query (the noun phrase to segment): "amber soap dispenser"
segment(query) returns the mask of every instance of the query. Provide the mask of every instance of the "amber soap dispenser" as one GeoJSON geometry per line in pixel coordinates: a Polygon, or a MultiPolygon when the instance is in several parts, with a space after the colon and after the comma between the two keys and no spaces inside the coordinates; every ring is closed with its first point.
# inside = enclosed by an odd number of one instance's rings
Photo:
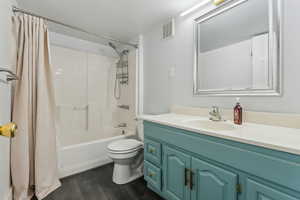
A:
{"type": "Polygon", "coordinates": [[[237,102],[235,107],[234,108],[234,123],[238,125],[241,125],[242,123],[242,110],[243,110],[241,106],[239,101],[240,99],[241,98],[236,98],[236,102],[237,102]]]}

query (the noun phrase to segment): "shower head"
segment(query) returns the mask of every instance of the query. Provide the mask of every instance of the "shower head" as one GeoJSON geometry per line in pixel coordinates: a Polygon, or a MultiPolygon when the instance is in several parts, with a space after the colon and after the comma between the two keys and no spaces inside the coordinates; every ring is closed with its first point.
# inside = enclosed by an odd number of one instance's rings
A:
{"type": "Polygon", "coordinates": [[[112,42],[109,42],[108,44],[111,48],[115,50],[115,51],[118,55],[120,58],[122,55],[123,54],[119,52],[116,47],[112,42]]]}
{"type": "Polygon", "coordinates": [[[109,42],[108,45],[115,50],[116,50],[116,47],[113,43],[109,42]]]}
{"type": "Polygon", "coordinates": [[[118,51],[117,47],[111,42],[109,42],[108,45],[115,50],[115,52],[120,56],[118,57],[123,57],[121,56],[125,55],[129,53],[129,50],[126,49],[122,51],[123,52],[118,51]]]}
{"type": "Polygon", "coordinates": [[[130,50],[126,49],[122,51],[122,54],[125,55],[129,53],[129,51],[130,50]]]}

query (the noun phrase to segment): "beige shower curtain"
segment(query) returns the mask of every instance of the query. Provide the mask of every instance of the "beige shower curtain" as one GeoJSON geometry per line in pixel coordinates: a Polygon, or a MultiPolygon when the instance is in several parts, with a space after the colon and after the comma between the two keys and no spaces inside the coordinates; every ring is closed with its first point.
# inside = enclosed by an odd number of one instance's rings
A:
{"type": "Polygon", "coordinates": [[[61,185],[58,178],[56,144],[55,121],[55,107],[52,75],[49,57],[48,30],[42,19],[26,15],[21,15],[12,17],[13,25],[13,33],[15,44],[15,60],[16,72],[20,79],[15,84],[13,98],[12,120],[18,124],[18,132],[15,138],[12,139],[11,152],[11,166],[13,190],[15,200],[30,200],[34,193],[40,200],[61,185]]]}

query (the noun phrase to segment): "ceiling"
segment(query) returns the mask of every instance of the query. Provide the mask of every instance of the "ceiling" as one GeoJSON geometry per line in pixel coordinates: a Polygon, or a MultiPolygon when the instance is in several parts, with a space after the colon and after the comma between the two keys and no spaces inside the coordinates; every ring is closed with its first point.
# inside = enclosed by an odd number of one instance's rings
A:
{"type": "MultiPolygon", "coordinates": [[[[17,0],[18,6],[25,9],[44,16],[52,18],[71,25],[80,27],[96,34],[102,34],[125,41],[128,41],[140,34],[145,32],[155,25],[164,21],[173,16],[174,16],[199,2],[199,0],[17,0]]],[[[52,26],[58,32],[65,32],[64,28],[52,26]]]]}

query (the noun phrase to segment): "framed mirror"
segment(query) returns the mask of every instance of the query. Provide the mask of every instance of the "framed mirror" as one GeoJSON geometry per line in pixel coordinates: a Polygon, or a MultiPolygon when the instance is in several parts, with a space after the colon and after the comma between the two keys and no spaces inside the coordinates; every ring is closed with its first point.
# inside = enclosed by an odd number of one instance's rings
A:
{"type": "Polygon", "coordinates": [[[225,96],[235,95],[240,96],[250,96],[254,95],[265,96],[276,96],[281,95],[281,0],[227,0],[222,4],[209,10],[195,20],[195,55],[194,78],[194,95],[225,96]]]}

